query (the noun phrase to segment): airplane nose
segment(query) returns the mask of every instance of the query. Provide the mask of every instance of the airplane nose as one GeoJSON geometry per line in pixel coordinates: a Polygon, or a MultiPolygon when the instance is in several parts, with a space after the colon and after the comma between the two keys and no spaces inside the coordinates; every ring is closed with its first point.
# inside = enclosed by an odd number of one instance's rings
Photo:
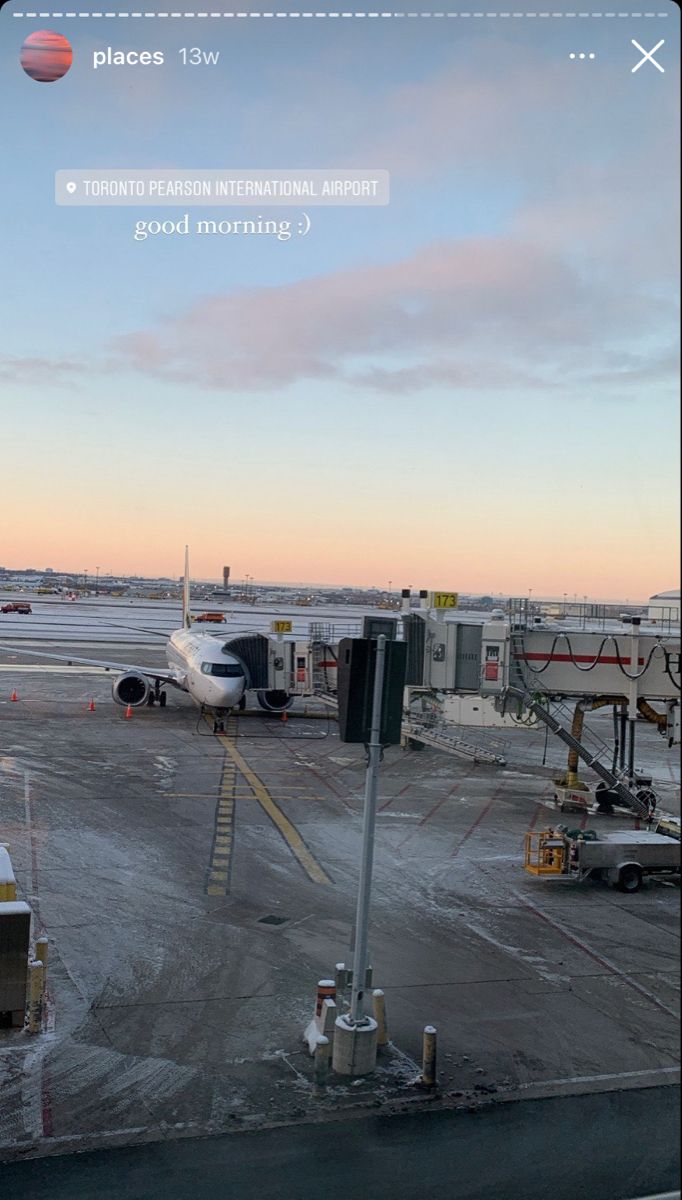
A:
{"type": "Polygon", "coordinates": [[[242,680],[229,680],[216,687],[216,698],[214,701],[215,707],[227,708],[231,708],[237,705],[241,699],[244,691],[244,684],[242,680]]]}

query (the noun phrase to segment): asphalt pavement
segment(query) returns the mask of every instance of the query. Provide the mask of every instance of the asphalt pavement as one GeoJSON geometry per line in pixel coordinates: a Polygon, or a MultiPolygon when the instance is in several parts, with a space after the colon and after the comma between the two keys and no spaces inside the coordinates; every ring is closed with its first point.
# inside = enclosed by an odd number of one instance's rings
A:
{"type": "Polygon", "coordinates": [[[10,1200],[199,1200],[206,1196],[226,1200],[351,1200],[362,1195],[378,1200],[415,1200],[437,1195],[450,1200],[625,1200],[679,1187],[679,1088],[653,1088],[502,1104],[475,1113],[454,1111],[370,1117],[223,1135],[212,1138],[175,1140],[126,1148],[15,1162],[0,1169],[0,1191],[10,1200]]]}

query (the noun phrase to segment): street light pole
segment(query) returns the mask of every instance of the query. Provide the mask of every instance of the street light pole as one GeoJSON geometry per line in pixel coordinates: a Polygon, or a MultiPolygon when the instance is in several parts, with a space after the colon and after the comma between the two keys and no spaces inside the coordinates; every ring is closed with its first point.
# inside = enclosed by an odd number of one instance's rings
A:
{"type": "Polygon", "coordinates": [[[99,594],[99,577],[100,567],[96,565],[96,588],[95,593],[97,597],[99,594]]]}
{"type": "Polygon", "coordinates": [[[369,756],[366,777],[363,824],[362,853],[356,912],[352,992],[349,1019],[351,1024],[363,1024],[366,1020],[363,1005],[367,964],[368,924],[371,889],[379,767],[381,755],[381,716],[386,647],[386,636],[380,635],[377,639],[371,730],[369,745],[369,756]]]}

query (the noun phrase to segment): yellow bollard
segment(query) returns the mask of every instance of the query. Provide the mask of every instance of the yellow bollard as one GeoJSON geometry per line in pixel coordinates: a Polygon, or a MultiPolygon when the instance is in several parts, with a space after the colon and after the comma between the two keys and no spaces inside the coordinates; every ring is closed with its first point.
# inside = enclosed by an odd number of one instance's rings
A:
{"type": "Polygon", "coordinates": [[[28,1015],[27,1028],[29,1033],[34,1034],[41,1032],[42,1026],[44,969],[42,961],[32,960],[28,966],[28,1015]]]}
{"type": "Polygon", "coordinates": [[[372,994],[373,1015],[377,1025],[377,1045],[379,1049],[388,1045],[390,1040],[387,1025],[385,999],[384,992],[380,989],[375,989],[372,994]]]}
{"type": "Polygon", "coordinates": [[[422,1086],[428,1088],[433,1088],[436,1084],[436,1063],[437,1059],[436,1042],[437,1032],[435,1027],[428,1025],[424,1028],[423,1035],[423,1063],[421,1081],[422,1086]]]}
{"type": "Polygon", "coordinates": [[[36,940],[35,947],[36,955],[36,959],[42,963],[43,967],[43,972],[44,982],[46,982],[47,969],[48,963],[48,946],[49,944],[47,936],[42,936],[36,940]]]}

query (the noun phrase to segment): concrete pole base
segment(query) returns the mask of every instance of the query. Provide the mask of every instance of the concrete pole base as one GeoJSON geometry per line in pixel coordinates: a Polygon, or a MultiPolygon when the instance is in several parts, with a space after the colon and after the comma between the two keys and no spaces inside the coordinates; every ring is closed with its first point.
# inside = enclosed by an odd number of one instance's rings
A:
{"type": "Polygon", "coordinates": [[[346,1014],[336,1019],[333,1047],[332,1067],[335,1073],[348,1076],[360,1076],[371,1073],[375,1069],[377,1053],[377,1022],[371,1018],[366,1018],[362,1025],[351,1024],[346,1014]]]}

